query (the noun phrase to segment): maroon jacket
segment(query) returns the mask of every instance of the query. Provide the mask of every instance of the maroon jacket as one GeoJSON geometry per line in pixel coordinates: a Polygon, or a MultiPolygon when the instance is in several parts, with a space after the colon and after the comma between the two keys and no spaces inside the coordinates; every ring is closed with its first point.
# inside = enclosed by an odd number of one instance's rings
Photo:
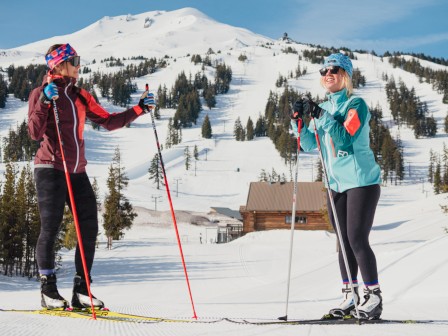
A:
{"type": "MultiPolygon", "coordinates": [[[[70,173],[79,173],[84,172],[87,161],[85,157],[85,145],[83,137],[84,126],[86,117],[95,123],[100,125],[108,130],[113,130],[123,127],[137,118],[143,111],[138,105],[121,113],[109,113],[100,106],[88,92],[75,86],[76,80],[73,78],[66,77],[53,80],[58,88],[59,97],[56,101],[58,111],[67,168],[70,173]],[[79,94],[84,98],[84,102],[80,99],[79,94]]],[[[30,137],[34,140],[42,140],[35,157],[35,167],[44,166],[53,167],[60,170],[64,170],[54,117],[53,106],[44,102],[41,96],[45,83],[32,91],[29,98],[28,125],[30,137]]]]}

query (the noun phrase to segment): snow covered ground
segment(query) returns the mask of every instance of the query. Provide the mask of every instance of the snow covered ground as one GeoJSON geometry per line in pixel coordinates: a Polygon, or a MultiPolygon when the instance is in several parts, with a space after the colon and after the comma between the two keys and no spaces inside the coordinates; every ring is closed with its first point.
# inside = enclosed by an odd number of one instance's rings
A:
{"type": "MultiPolygon", "coordinates": [[[[191,9],[177,11],[144,13],[129,21],[126,17],[106,18],[74,34],[42,41],[9,51],[0,56],[0,65],[4,67],[42,61],[42,54],[53,42],[70,41],[86,61],[143,54],[148,57],[171,55],[168,67],[136,81],[141,91],[147,81],[154,90],[161,84],[170,87],[181,70],[194,75],[201,68],[191,63],[187,54],[205,53],[209,47],[222,52],[212,57],[223,60],[234,70],[230,93],[218,97],[218,107],[203,112],[195,127],[183,130],[183,143],[163,152],[189,275],[198,319],[205,322],[217,318],[275,319],[285,314],[286,286],[290,232],[286,230],[253,233],[227,244],[213,244],[215,230],[190,224],[192,215],[216,219],[209,211],[212,206],[227,207],[237,210],[246,202],[249,183],[257,180],[262,169],[291,175],[267,137],[247,142],[236,142],[232,135],[235,118],[240,117],[244,125],[249,115],[254,122],[263,112],[270,90],[281,92],[274,84],[280,73],[285,76],[298,66],[298,55],[280,53],[286,45],[243,30],[220,24],[191,9]],[[185,171],[183,155],[185,145],[192,149],[198,145],[200,156],[195,169],[185,171]],[[214,137],[211,141],[200,138],[200,129],[205,113],[210,115],[214,137]],[[151,50],[135,50],[135,46],[143,43],[142,30],[147,38],[152,38],[151,50]],[[150,28],[143,28],[147,16],[152,19],[150,28]],[[236,59],[244,53],[249,60],[243,63],[236,59]],[[273,43],[269,49],[259,44],[267,42],[273,43]],[[194,38],[201,43],[187,45],[194,38]]],[[[370,241],[376,254],[384,300],[384,319],[434,319],[448,321],[448,293],[443,285],[448,275],[448,236],[445,231],[448,226],[447,216],[441,212],[440,205],[448,204],[447,195],[433,195],[431,186],[425,181],[430,148],[439,153],[448,139],[442,128],[447,106],[441,103],[442,97],[413,75],[392,67],[387,61],[374,56],[358,54],[354,64],[367,77],[367,86],[357,91],[371,105],[381,104],[386,122],[391,120],[382,79],[383,72],[402,80],[410,87],[414,86],[421,100],[429,102],[429,110],[439,122],[439,133],[436,138],[415,140],[412,131],[392,126],[391,131],[403,140],[407,176],[401,185],[384,185],[370,241]]],[[[135,226],[110,250],[105,249],[105,238],[101,236],[93,271],[93,291],[111,310],[135,314],[171,318],[189,318],[193,315],[165,192],[156,188],[147,176],[147,170],[156,150],[150,116],[142,116],[129,128],[112,132],[94,131],[87,126],[85,131],[89,176],[97,178],[104,194],[108,167],[115,148],[119,144],[130,181],[127,196],[139,212],[135,226]],[[154,199],[160,197],[156,213],[154,199]]],[[[228,322],[189,324],[172,323],[142,324],[84,320],[0,312],[0,335],[192,335],[424,335],[447,335],[448,325],[272,326],[239,325],[228,322]]],[[[334,234],[323,232],[295,231],[293,262],[288,315],[290,319],[318,318],[340,302],[340,283],[334,234]]],[[[40,307],[39,282],[0,276],[0,309],[36,309],[40,307]]],[[[27,104],[10,97],[0,119],[0,134],[5,137],[10,127],[26,118],[27,104]]],[[[322,96],[324,92],[318,82],[318,65],[301,60],[301,68],[307,67],[307,75],[289,82],[293,88],[322,96]]],[[[74,268],[72,251],[63,251],[63,266],[58,275],[61,294],[70,299],[74,268]]],[[[311,168],[317,161],[317,153],[301,153],[299,165],[299,181],[311,181],[317,172],[311,168]]],[[[167,120],[175,111],[162,109],[162,117],[156,124],[161,142],[166,138],[167,120]]],[[[103,105],[110,111],[122,111],[103,100],[103,105]]],[[[95,69],[111,71],[97,62],[95,69]]],[[[308,46],[292,44],[299,52],[308,46]]],[[[441,67],[426,62],[425,66],[441,67]]]]}
{"type": "MultiPolygon", "coordinates": [[[[206,228],[187,224],[189,219],[186,213],[179,215],[179,229],[190,279],[191,288],[198,318],[204,322],[223,317],[273,320],[285,314],[287,265],[290,232],[283,230],[253,233],[227,244],[200,244],[200,233],[205,241],[212,235],[206,228]]],[[[446,200],[444,196],[436,196],[391,206],[383,203],[379,208],[371,238],[371,242],[377,256],[384,301],[384,318],[397,319],[434,319],[448,321],[447,295],[443,285],[448,273],[448,237],[443,231],[447,219],[440,213],[439,204],[446,200]]],[[[160,214],[164,220],[143,209],[134,228],[128,232],[125,239],[114,243],[113,250],[106,250],[104,240],[98,248],[93,273],[93,293],[105,301],[109,309],[133,314],[172,318],[191,318],[193,314],[175,236],[167,213],[160,214]]],[[[1,326],[0,335],[76,335],[82,334],[133,335],[291,335],[303,334],[316,335],[352,335],[361,333],[365,335],[447,335],[448,325],[292,326],[270,326],[240,325],[227,322],[195,324],[173,323],[142,324],[84,320],[0,312],[1,326]]],[[[309,319],[319,317],[339,302],[340,294],[335,235],[325,232],[295,231],[290,297],[288,313],[289,319],[309,319]]],[[[1,307],[5,309],[39,309],[39,284],[35,281],[1,277],[1,307]]],[[[63,253],[64,266],[58,275],[60,292],[70,299],[73,273],[73,250],[63,253]]]]}

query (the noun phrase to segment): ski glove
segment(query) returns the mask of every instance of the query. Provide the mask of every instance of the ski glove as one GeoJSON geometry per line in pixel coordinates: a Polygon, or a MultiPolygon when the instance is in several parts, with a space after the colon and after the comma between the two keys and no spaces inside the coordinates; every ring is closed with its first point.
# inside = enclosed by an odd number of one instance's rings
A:
{"type": "Polygon", "coordinates": [[[297,120],[303,117],[304,113],[304,101],[301,97],[301,99],[299,99],[295,102],[293,107],[293,111],[291,115],[291,119],[293,120],[297,120]]]}
{"type": "Polygon", "coordinates": [[[155,109],[156,105],[156,103],[155,98],[153,93],[147,93],[146,97],[144,97],[142,96],[140,100],[138,105],[145,111],[152,109],[155,109]]]}
{"type": "Polygon", "coordinates": [[[59,95],[58,94],[58,90],[56,85],[54,82],[50,82],[49,84],[45,86],[43,92],[47,100],[49,101],[58,99],[59,95]]]}
{"type": "Polygon", "coordinates": [[[305,97],[303,102],[305,114],[309,115],[310,117],[318,119],[320,117],[324,110],[317,105],[319,104],[317,104],[310,99],[306,97],[305,97]]]}

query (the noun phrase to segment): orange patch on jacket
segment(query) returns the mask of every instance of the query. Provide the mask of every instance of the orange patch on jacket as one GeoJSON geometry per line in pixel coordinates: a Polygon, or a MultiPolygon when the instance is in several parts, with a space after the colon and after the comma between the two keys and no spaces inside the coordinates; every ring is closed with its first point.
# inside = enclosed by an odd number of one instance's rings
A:
{"type": "Polygon", "coordinates": [[[352,136],[354,136],[360,127],[361,123],[359,119],[358,114],[356,109],[351,109],[348,111],[348,115],[344,123],[344,126],[348,133],[352,136]]]}

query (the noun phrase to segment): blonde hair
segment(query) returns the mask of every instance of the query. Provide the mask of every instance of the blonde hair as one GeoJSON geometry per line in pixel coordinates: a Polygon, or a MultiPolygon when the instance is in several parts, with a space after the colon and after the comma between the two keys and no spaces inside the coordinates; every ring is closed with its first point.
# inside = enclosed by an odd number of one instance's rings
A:
{"type": "MultiPolygon", "coordinates": [[[[353,93],[353,85],[351,77],[348,74],[343,68],[340,68],[339,72],[337,73],[340,74],[342,76],[342,80],[343,84],[342,88],[345,88],[347,91],[347,97],[350,97],[353,93]]],[[[325,87],[325,81],[324,83],[325,76],[321,76],[320,82],[322,87],[326,88],[325,87]]]]}

